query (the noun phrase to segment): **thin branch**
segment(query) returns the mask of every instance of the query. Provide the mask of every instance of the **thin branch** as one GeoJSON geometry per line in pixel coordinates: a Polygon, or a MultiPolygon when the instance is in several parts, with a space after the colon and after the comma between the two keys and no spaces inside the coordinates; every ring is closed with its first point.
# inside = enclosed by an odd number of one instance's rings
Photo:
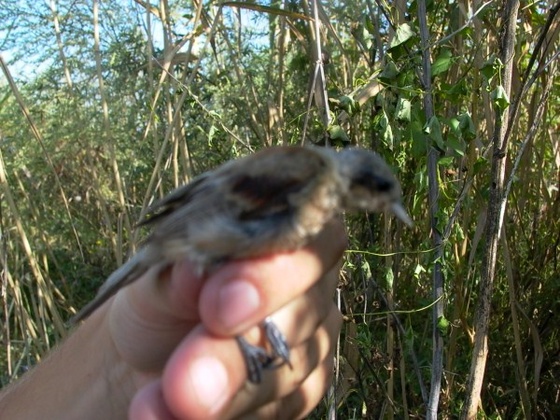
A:
{"type": "MultiPolygon", "coordinates": [[[[312,98],[314,95],[317,108],[321,114],[321,118],[325,129],[329,127],[330,123],[330,114],[328,100],[328,96],[326,88],[326,80],[324,71],[324,67],[322,59],[322,52],[320,31],[319,8],[318,10],[317,0],[311,0],[313,8],[313,30],[311,31],[313,38],[312,53],[315,64],[314,73],[310,90],[302,138],[302,145],[305,140],[308,124],[311,107],[312,98]]],[[[327,147],[329,144],[328,137],[327,139],[327,147]]]]}
{"type": "MultiPolygon", "coordinates": [[[[440,298],[444,292],[444,282],[441,262],[443,258],[442,236],[438,228],[438,212],[439,182],[437,172],[437,161],[439,157],[439,153],[433,145],[429,143],[427,160],[428,176],[428,196],[430,225],[435,251],[433,259],[434,263],[433,272],[433,297],[437,302],[433,309],[432,330],[432,339],[433,343],[432,356],[431,385],[426,415],[426,419],[437,419],[439,400],[441,389],[441,381],[443,373],[443,338],[438,328],[439,320],[444,316],[444,302],[440,298]]],[[[419,0],[417,4],[422,54],[422,69],[420,81],[425,91],[423,100],[426,122],[435,116],[433,101],[431,81],[431,62],[430,57],[429,34],[427,23],[427,13],[425,0],[419,0]]]]}

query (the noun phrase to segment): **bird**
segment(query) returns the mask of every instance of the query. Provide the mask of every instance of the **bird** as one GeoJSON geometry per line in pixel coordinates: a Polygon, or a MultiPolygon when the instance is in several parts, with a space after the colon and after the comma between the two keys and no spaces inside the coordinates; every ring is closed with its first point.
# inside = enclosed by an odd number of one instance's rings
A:
{"type": "MultiPolygon", "coordinates": [[[[138,225],[152,227],[151,232],[137,253],[126,263],[111,274],[99,290],[97,296],[72,318],[73,325],[86,318],[120,289],[133,282],[152,267],[157,266],[162,270],[175,262],[188,258],[196,268],[197,274],[204,275],[228,261],[296,250],[303,247],[319,234],[328,222],[343,212],[392,212],[407,225],[413,224],[402,204],[402,192],[399,182],[384,159],[373,151],[357,147],[348,147],[338,151],[331,148],[312,146],[274,146],[226,163],[195,178],[190,182],[176,189],[148,208],[147,215],[138,225]]],[[[266,318],[261,324],[271,348],[271,354],[261,347],[250,345],[242,336],[236,337],[246,362],[248,381],[255,383],[261,382],[263,370],[289,362],[290,351],[283,334],[270,319],[266,318]]]]}

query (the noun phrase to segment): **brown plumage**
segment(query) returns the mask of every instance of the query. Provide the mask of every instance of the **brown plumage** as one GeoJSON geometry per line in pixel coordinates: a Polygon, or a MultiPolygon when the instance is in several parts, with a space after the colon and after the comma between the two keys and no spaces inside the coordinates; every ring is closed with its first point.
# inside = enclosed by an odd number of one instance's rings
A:
{"type": "MultiPolygon", "coordinates": [[[[407,224],[412,223],[401,204],[401,190],[398,182],[383,159],[373,152],[353,147],[337,152],[331,149],[312,147],[276,147],[265,149],[252,155],[225,164],[196,178],[190,183],[175,190],[154,205],[150,210],[150,216],[139,224],[152,226],[153,230],[140,251],[109,277],[95,298],[74,317],[73,321],[84,319],[122,287],[134,281],[153,266],[163,267],[185,258],[192,260],[202,273],[227,260],[264,255],[282,251],[295,250],[305,245],[318,234],[326,223],[342,211],[392,211],[407,224]]],[[[263,355],[259,353],[260,364],[271,364],[262,361],[263,355]]],[[[288,355],[283,353],[282,358],[287,359],[288,355]]],[[[280,334],[276,329],[272,334],[280,334]]]]}

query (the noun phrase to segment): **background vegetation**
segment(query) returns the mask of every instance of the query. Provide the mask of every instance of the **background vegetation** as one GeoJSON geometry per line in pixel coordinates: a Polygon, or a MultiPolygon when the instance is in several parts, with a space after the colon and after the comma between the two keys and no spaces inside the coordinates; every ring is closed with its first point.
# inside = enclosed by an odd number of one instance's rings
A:
{"type": "Polygon", "coordinates": [[[560,418],[559,255],[560,231],[560,86],[557,75],[559,47],[559,5],[548,2],[485,2],[397,1],[391,4],[367,0],[311,2],[286,0],[261,3],[163,0],[157,4],[141,1],[48,1],[0,1],[0,47],[3,75],[0,79],[0,144],[1,384],[7,384],[39,360],[65,333],[64,320],[91,298],[106,276],[132,253],[141,236],[133,228],[148,203],[198,174],[227,160],[273,145],[309,142],[339,146],[349,143],[377,150],[392,164],[402,183],[406,206],[417,224],[411,230],[384,216],[348,217],[351,244],[337,296],[346,319],[340,344],[335,387],[312,417],[324,418],[335,410],[341,418],[560,418]]]}

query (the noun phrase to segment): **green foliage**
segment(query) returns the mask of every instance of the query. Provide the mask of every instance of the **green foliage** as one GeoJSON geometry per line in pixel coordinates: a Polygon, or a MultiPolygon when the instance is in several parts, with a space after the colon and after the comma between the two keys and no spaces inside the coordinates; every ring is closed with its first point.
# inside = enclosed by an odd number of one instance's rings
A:
{"type": "Polygon", "coordinates": [[[431,68],[431,76],[433,77],[437,76],[446,72],[450,69],[454,62],[453,54],[450,50],[444,49],[440,53],[434,62],[431,68]]]}
{"type": "MultiPolygon", "coordinates": [[[[2,270],[14,284],[6,289],[2,322],[12,344],[0,350],[4,383],[20,375],[65,334],[56,324],[89,299],[104,279],[142,239],[133,226],[148,202],[202,171],[266,146],[301,143],[307,116],[306,141],[340,146],[349,143],[375,149],[390,162],[402,183],[405,205],[417,225],[410,230],[384,215],[352,216],[347,218],[350,246],[341,282],[344,317],[341,364],[336,407],[340,418],[380,418],[390,413],[397,418],[425,415],[420,383],[429,389],[433,324],[445,340],[445,381],[441,398],[441,418],[456,418],[470,365],[471,339],[480,273],[492,153],[488,148],[498,119],[520,101],[507,156],[508,172],[513,181],[504,224],[511,260],[499,257],[488,340],[491,351],[481,404],[488,417],[513,418],[521,412],[520,381],[531,391],[533,417],[558,418],[559,303],[558,256],[560,209],[558,191],[558,84],[554,85],[541,123],[528,142],[516,173],[512,173],[516,155],[535,117],[546,84],[556,71],[544,65],[535,84],[522,93],[518,87],[547,16],[538,4],[526,5],[519,21],[515,56],[516,78],[511,98],[505,92],[495,26],[502,16],[494,2],[470,20],[455,2],[427,3],[434,116],[426,119],[417,2],[410,2],[406,12],[369,2],[323,3],[322,42],[331,121],[327,125],[308,103],[315,66],[309,22],[294,14],[304,12],[300,3],[288,2],[285,13],[274,6],[225,7],[212,28],[218,5],[206,4],[200,21],[191,5],[172,1],[165,25],[153,14],[151,32],[145,31],[145,11],[135,3],[101,2],[98,52],[94,42],[90,2],[57,2],[61,45],[53,28],[53,13],[46,3],[4,2],[0,11],[0,44],[30,115],[25,119],[8,80],[0,78],[0,149],[7,179],[1,200],[2,270]],[[441,263],[445,277],[444,318],[432,319],[434,254],[430,239],[434,229],[445,235],[441,263]],[[437,166],[439,211],[435,227],[428,222],[427,153],[434,147],[440,155],[437,166]],[[512,309],[517,308],[522,342],[513,343],[512,309]],[[525,358],[521,374],[511,349],[520,344],[525,358]],[[514,288],[511,301],[506,264],[510,264],[514,288]],[[39,296],[52,296],[53,306],[39,301],[39,296]],[[32,255],[25,254],[25,239],[30,243],[32,255]],[[16,209],[4,198],[13,195],[16,209]],[[43,290],[38,286],[41,275],[46,280],[43,290]],[[14,228],[20,221],[23,233],[14,228]]],[[[311,418],[325,418],[328,407],[320,405],[311,418]]],[[[553,50],[546,51],[542,63],[552,63],[553,50]]]]}

